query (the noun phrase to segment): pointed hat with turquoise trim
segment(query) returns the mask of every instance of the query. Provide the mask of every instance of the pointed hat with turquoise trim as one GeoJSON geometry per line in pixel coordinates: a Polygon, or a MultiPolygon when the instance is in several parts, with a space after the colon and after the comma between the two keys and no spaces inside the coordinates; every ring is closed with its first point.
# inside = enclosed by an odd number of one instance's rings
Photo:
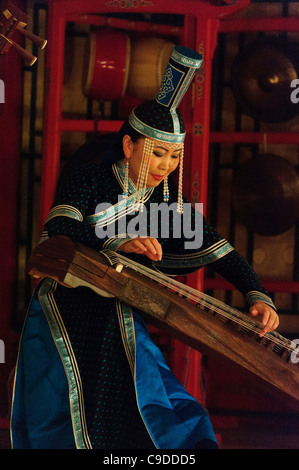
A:
{"type": "Polygon", "coordinates": [[[203,59],[199,53],[192,49],[181,46],[175,46],[172,53],[167,66],[159,89],[156,98],[142,104],[133,110],[129,117],[129,123],[135,130],[148,137],[157,140],[166,142],[177,143],[184,142],[186,132],[183,119],[178,107],[190,84],[197,69],[201,66],[203,59]]]}

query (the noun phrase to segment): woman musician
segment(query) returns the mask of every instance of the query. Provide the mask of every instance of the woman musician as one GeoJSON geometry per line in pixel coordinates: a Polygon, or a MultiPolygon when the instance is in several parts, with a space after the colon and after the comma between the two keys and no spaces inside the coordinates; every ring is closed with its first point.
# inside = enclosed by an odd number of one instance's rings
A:
{"type": "MultiPolygon", "coordinates": [[[[17,366],[12,414],[12,448],[117,449],[184,449],[217,448],[217,441],[207,412],[183,387],[171,372],[159,349],[151,339],[145,324],[138,313],[114,298],[99,295],[86,287],[68,288],[47,277],[38,285],[34,293],[23,330],[17,366]]],[[[237,287],[248,300],[250,311],[253,316],[260,315],[263,323],[262,335],[278,327],[278,317],[271,299],[250,266],[219,233],[203,219],[201,246],[186,247],[184,237],[174,237],[174,227],[170,224],[168,236],[163,236],[161,223],[156,236],[151,236],[151,216],[146,219],[146,230],[134,236],[130,231],[122,233],[124,215],[128,223],[144,210],[148,214],[153,204],[165,203],[169,207],[174,204],[180,214],[189,203],[182,195],[182,185],[185,127],[178,106],[203,58],[196,52],[176,45],[170,59],[156,99],[143,103],[133,110],[101,163],[91,162],[77,167],[58,189],[54,203],[45,222],[43,239],[57,235],[65,235],[96,250],[108,249],[121,252],[133,260],[169,275],[187,274],[209,264],[218,273],[237,287]],[[178,168],[179,172],[178,189],[168,176],[178,168]],[[111,222],[119,229],[113,235],[108,231],[111,222]],[[102,203],[107,203],[107,210],[96,210],[102,203]]],[[[194,224],[196,214],[193,208],[191,214],[194,224]]]]}

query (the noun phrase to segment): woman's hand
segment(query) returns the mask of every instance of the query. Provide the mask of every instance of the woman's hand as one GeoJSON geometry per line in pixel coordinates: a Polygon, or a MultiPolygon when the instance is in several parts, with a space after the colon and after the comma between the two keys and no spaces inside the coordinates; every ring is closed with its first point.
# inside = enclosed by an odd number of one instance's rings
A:
{"type": "Polygon", "coordinates": [[[252,316],[262,315],[263,316],[262,323],[264,327],[260,333],[259,332],[259,336],[263,336],[267,333],[274,330],[278,327],[279,323],[279,318],[275,310],[265,303],[260,301],[258,301],[253,304],[249,310],[252,316]]]}
{"type": "Polygon", "coordinates": [[[142,254],[154,261],[160,261],[162,258],[162,249],[161,245],[156,238],[146,237],[141,237],[139,236],[127,242],[126,242],[119,247],[119,251],[127,253],[131,253],[142,254]]]}

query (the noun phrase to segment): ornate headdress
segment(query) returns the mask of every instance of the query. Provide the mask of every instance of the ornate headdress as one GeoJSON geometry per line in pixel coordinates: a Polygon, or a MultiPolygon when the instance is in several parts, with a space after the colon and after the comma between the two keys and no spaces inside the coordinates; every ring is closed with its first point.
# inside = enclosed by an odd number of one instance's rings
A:
{"type": "MultiPolygon", "coordinates": [[[[137,131],[145,136],[145,140],[142,159],[137,184],[137,203],[139,203],[145,190],[147,180],[150,161],[155,142],[158,141],[174,148],[179,145],[182,147],[186,135],[184,122],[178,107],[190,84],[196,71],[202,64],[202,56],[194,50],[181,46],[175,46],[172,53],[167,66],[159,89],[156,98],[140,105],[132,111],[129,117],[129,124],[137,131]]],[[[183,164],[183,149],[182,151],[179,167],[179,187],[178,210],[182,213],[182,186],[183,164]]],[[[167,198],[167,188],[165,192],[167,198]]],[[[167,179],[165,183],[167,187],[167,179]]]]}

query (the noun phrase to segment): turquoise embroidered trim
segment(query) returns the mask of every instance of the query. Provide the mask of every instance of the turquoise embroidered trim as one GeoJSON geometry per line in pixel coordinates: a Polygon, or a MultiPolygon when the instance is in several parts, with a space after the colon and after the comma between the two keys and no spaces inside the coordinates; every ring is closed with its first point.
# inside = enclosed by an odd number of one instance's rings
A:
{"type": "Polygon", "coordinates": [[[123,234],[123,237],[122,235],[118,235],[112,238],[110,238],[104,242],[102,249],[108,249],[112,251],[117,251],[117,250],[120,246],[128,241],[132,240],[132,237],[127,236],[127,234],[123,234]]]}
{"type": "Polygon", "coordinates": [[[39,239],[38,244],[39,244],[49,239],[48,231],[47,230],[43,230],[39,239]]]}
{"type": "Polygon", "coordinates": [[[134,378],[135,362],[135,356],[136,352],[135,347],[136,347],[133,314],[131,307],[123,304],[120,301],[116,300],[116,306],[118,318],[119,323],[124,347],[130,367],[132,375],[134,378]]]}
{"type": "MultiPolygon", "coordinates": [[[[208,254],[212,251],[216,251],[226,245],[229,244],[226,239],[223,238],[214,244],[210,246],[204,250],[199,251],[188,254],[188,253],[181,254],[175,255],[177,254],[165,254],[166,257],[172,259],[181,259],[182,257],[185,259],[192,259],[199,256],[204,256],[208,254]]],[[[233,248],[231,245],[229,246],[233,248]]]]}
{"type": "MultiPolygon", "coordinates": [[[[124,347],[130,367],[132,375],[134,381],[135,391],[136,389],[135,367],[136,361],[136,344],[135,333],[134,320],[132,308],[116,300],[116,306],[119,324],[120,326],[121,334],[124,347]]],[[[157,447],[145,422],[139,407],[137,392],[136,390],[136,401],[140,415],[151,439],[155,447],[157,447]]]]}
{"type": "Polygon", "coordinates": [[[189,254],[175,255],[171,255],[164,252],[163,257],[160,262],[153,263],[156,268],[162,267],[167,268],[187,268],[198,267],[206,265],[211,263],[221,258],[235,249],[224,239],[205,250],[188,255],[189,254]]]}
{"type": "Polygon", "coordinates": [[[50,220],[55,217],[63,216],[72,218],[81,222],[83,221],[83,216],[79,210],[72,206],[68,205],[57,205],[50,210],[45,222],[45,224],[50,220]]]}
{"type": "Polygon", "coordinates": [[[260,301],[270,306],[276,311],[276,308],[270,297],[263,293],[258,291],[250,291],[250,292],[246,294],[246,298],[250,306],[251,306],[256,302],[260,301]]]}
{"type": "Polygon", "coordinates": [[[146,136],[163,142],[180,143],[184,142],[185,137],[185,133],[176,134],[158,130],[152,127],[145,124],[136,117],[133,110],[129,117],[129,122],[132,127],[137,131],[146,136]]]}
{"type": "Polygon", "coordinates": [[[173,123],[174,133],[177,134],[180,132],[180,124],[177,113],[175,108],[171,108],[170,111],[171,116],[173,123]]]}
{"type": "MultiPolygon", "coordinates": [[[[198,68],[200,67],[203,61],[203,57],[198,53],[194,51],[193,52],[194,57],[187,56],[185,53],[185,48],[182,46],[178,46],[173,49],[171,56],[173,59],[182,65],[189,67],[198,68]]],[[[188,50],[188,54],[190,54],[190,50],[188,50]]]]}
{"type": "MultiPolygon", "coordinates": [[[[91,226],[99,226],[97,227],[107,226],[110,224],[115,223],[115,221],[128,214],[135,212],[134,205],[136,201],[136,194],[133,194],[127,198],[123,198],[117,203],[113,205],[108,204],[108,208],[102,211],[95,214],[90,215],[85,218],[86,223],[91,226]]],[[[142,202],[145,203],[151,196],[155,188],[147,188],[144,192],[142,198],[142,202]]]]}
{"type": "Polygon", "coordinates": [[[80,375],[74,353],[66,330],[54,298],[54,293],[57,286],[57,282],[50,279],[46,279],[41,286],[39,293],[39,300],[44,311],[55,343],[61,358],[65,370],[69,385],[69,395],[71,414],[76,445],[77,449],[91,449],[92,447],[87,430],[85,418],[85,411],[82,386],[80,375]]]}
{"type": "Polygon", "coordinates": [[[115,205],[111,205],[106,209],[98,213],[87,216],[85,220],[88,225],[92,226],[99,225],[99,226],[104,225],[108,225],[115,222],[120,217],[128,212],[128,202],[133,201],[133,196],[130,196],[130,201],[123,199],[115,205]]]}
{"type": "MultiPolygon", "coordinates": [[[[188,72],[183,83],[178,92],[174,98],[173,102],[171,106],[171,109],[177,109],[182,99],[186,93],[192,81],[194,74],[194,70],[191,68],[188,72]]],[[[176,118],[178,121],[177,114],[178,113],[175,113],[176,114],[176,118]]]]}

